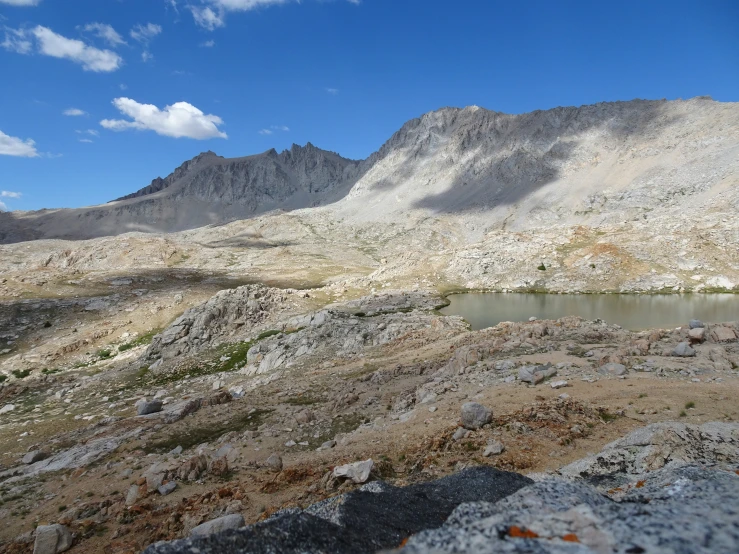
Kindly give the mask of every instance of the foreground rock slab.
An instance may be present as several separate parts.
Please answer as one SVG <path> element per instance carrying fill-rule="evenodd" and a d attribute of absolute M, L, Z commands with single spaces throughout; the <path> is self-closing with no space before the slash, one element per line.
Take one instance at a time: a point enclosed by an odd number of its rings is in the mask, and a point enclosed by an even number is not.
<path fill-rule="evenodd" d="M 58 524 L 37 527 L 35 540 L 33 554 L 56 554 L 67 551 L 71 548 L 73 539 L 69 529 L 62 525 Z"/>
<path fill-rule="evenodd" d="M 486 467 L 469 468 L 436 481 L 399 488 L 384 483 L 372 482 L 356 491 L 320 502 L 303 511 L 293 510 L 277 514 L 267 521 L 236 531 L 205 537 L 152 545 L 145 552 L 149 554 L 170 554 L 186 552 L 198 552 L 202 554 L 224 554 L 241 552 L 258 553 L 302 553 L 311 552 L 334 553 L 373 553 L 384 548 L 394 548 L 412 534 L 441 525 L 457 506 L 464 502 L 476 501 L 495 502 L 531 484 L 531 480 L 523 476 Z"/>

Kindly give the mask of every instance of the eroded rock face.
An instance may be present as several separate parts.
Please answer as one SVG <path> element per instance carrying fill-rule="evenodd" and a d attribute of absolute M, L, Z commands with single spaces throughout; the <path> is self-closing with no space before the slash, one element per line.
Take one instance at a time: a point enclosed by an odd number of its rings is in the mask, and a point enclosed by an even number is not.
<path fill-rule="evenodd" d="M 35 534 L 36 535 L 33 554 L 57 554 L 67 551 L 72 545 L 72 535 L 68 528 L 59 524 L 45 525 L 37 527 Z"/>
<path fill-rule="evenodd" d="M 145 355 L 146 360 L 169 359 L 179 355 L 195 352 L 210 346 L 217 340 L 222 340 L 230 334 L 238 332 L 244 334 L 265 321 L 275 312 L 285 308 L 285 303 L 292 294 L 290 290 L 285 291 L 259 285 L 247 285 L 233 289 L 221 291 L 206 302 L 188 310 L 159 335 L 155 336 Z"/>

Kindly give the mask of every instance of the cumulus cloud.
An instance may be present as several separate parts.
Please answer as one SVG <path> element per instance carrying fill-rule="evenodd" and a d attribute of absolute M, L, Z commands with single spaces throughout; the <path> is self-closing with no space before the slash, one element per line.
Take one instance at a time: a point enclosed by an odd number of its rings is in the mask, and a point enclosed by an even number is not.
<path fill-rule="evenodd" d="M 92 129 L 89 129 L 85 130 L 76 130 L 75 132 L 79 134 L 87 134 L 95 137 L 99 136 L 99 132 L 96 130 Z"/>
<path fill-rule="evenodd" d="M 262 135 L 272 135 L 273 133 L 273 131 L 265 128 L 266 129 L 261 129 L 261 130 L 257 132 Z"/>
<path fill-rule="evenodd" d="M 213 40 L 209 40 L 201 43 L 200 46 L 206 48 L 211 48 L 215 46 L 215 41 Z"/>
<path fill-rule="evenodd" d="M 40 54 L 52 57 L 70 60 L 81 65 L 85 71 L 102 72 L 111 72 L 116 70 L 122 65 L 123 61 L 121 57 L 113 51 L 100 49 L 90 46 L 79 40 L 67 38 L 54 32 L 50 29 L 42 26 L 38 26 L 31 30 L 6 30 L 5 39 L 2 46 L 8 50 L 23 54 L 29 54 L 33 52 L 34 38 L 36 50 Z"/>
<path fill-rule="evenodd" d="M 83 116 L 87 115 L 87 112 L 77 108 L 70 108 L 63 111 L 63 115 L 68 116 Z"/>
<path fill-rule="evenodd" d="M 25 140 L 15 137 L 10 136 L 0 131 L 0 155 L 6 155 L 20 157 L 38 157 L 39 155 L 35 147 L 35 142 L 30 139 Z"/>
<path fill-rule="evenodd" d="M 22 197 L 22 193 L 18 192 L 14 192 L 2 190 L 1 192 L 0 190 L 0 197 L 7 198 L 19 199 Z"/>
<path fill-rule="evenodd" d="M 207 115 L 194 106 L 186 102 L 179 102 L 166 107 L 161 111 L 157 106 L 146 104 L 141 104 L 131 99 L 122 97 L 113 100 L 113 105 L 122 113 L 130 118 L 130 120 L 115 120 L 107 119 L 99 122 L 104 128 L 115 131 L 121 131 L 130 129 L 143 130 L 151 130 L 160 135 L 178 138 L 186 137 L 194 139 L 227 138 L 226 134 L 218 129 L 218 125 L 222 125 L 223 121 L 220 117 L 213 115 Z"/>
<path fill-rule="evenodd" d="M 327 88 L 325 89 L 328 94 L 334 95 L 338 95 L 339 91 L 338 89 L 334 88 Z"/>
<path fill-rule="evenodd" d="M 35 6 L 39 4 L 41 0 L 0 0 L 0 4 L 4 4 L 14 6 Z"/>
<path fill-rule="evenodd" d="M 99 23 L 90 23 L 81 28 L 83 31 L 92 33 L 99 38 L 107 42 L 110 46 L 114 47 L 127 44 L 111 25 Z"/>
<path fill-rule="evenodd" d="M 94 141 L 90 139 L 84 138 L 82 138 L 77 140 L 81 143 L 93 143 Z"/>

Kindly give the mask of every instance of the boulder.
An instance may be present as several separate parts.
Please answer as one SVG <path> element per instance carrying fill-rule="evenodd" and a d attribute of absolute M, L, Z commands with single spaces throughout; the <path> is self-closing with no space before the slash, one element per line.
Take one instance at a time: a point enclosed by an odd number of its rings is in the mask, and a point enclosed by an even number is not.
<path fill-rule="evenodd" d="M 672 350 L 671 355 L 677 357 L 692 357 L 696 356 L 696 351 L 692 348 L 690 346 L 688 342 L 681 342 Z"/>
<path fill-rule="evenodd" d="M 689 340 L 693 343 L 702 343 L 705 339 L 705 328 L 701 327 L 691 329 L 688 333 Z"/>
<path fill-rule="evenodd" d="M 476 430 L 492 421 L 493 412 L 481 404 L 474 402 L 464 403 L 461 409 L 461 423 L 464 428 L 472 430 Z"/>
<path fill-rule="evenodd" d="M 241 514 L 231 514 L 214 519 L 201 524 L 192 529 L 191 536 L 205 536 L 233 529 L 239 529 L 245 525 L 245 520 Z"/>
<path fill-rule="evenodd" d="M 151 414 L 159 412 L 162 410 L 163 404 L 161 400 L 156 400 L 148 401 L 143 399 L 136 402 L 137 415 L 142 416 Z"/>
<path fill-rule="evenodd" d="M 45 459 L 47 457 L 47 453 L 39 450 L 35 450 L 27 453 L 22 459 L 22 463 L 29 465 Z"/>
<path fill-rule="evenodd" d="M 283 467 L 283 460 L 278 454 L 274 453 L 267 458 L 263 464 L 263 466 L 274 472 L 278 472 L 282 471 Z"/>
<path fill-rule="evenodd" d="M 625 365 L 616 363 L 608 363 L 598 368 L 599 373 L 617 376 L 625 375 L 628 371 Z"/>
<path fill-rule="evenodd" d="M 732 328 L 722 325 L 718 325 L 716 326 L 712 326 L 710 330 L 710 338 L 716 342 L 728 342 L 736 340 L 737 337 L 735 332 Z"/>
<path fill-rule="evenodd" d="M 345 478 L 359 484 L 363 483 L 367 481 L 374 466 L 374 463 L 372 459 L 357 462 L 335 467 L 333 471 L 333 477 L 338 478 Z"/>
<path fill-rule="evenodd" d="M 703 328 L 705 327 L 704 323 L 700 320 L 696 319 L 691 319 L 689 322 L 689 327 L 691 330 L 696 329 Z"/>
<path fill-rule="evenodd" d="M 72 545 L 73 538 L 68 528 L 59 524 L 41 525 L 36 528 L 33 554 L 56 554 L 67 551 Z"/>

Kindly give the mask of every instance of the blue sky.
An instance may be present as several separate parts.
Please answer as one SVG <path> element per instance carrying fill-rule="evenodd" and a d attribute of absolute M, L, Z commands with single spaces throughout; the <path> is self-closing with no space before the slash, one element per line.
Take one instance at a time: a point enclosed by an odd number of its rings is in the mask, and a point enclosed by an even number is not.
<path fill-rule="evenodd" d="M 22 210 L 95 204 L 132 192 L 206 149 L 231 158 L 308 142 L 351 158 L 366 158 L 407 120 L 443 106 L 475 105 L 510 113 L 633 98 L 685 98 L 707 94 L 721 101 L 739 101 L 739 3 L 734 0 L 586 2 L 562 1 L 499 2 L 492 0 L 107 0 L 0 0 L 0 208 Z"/>

